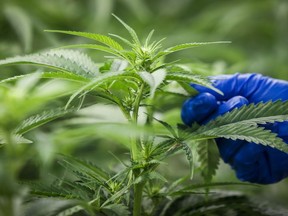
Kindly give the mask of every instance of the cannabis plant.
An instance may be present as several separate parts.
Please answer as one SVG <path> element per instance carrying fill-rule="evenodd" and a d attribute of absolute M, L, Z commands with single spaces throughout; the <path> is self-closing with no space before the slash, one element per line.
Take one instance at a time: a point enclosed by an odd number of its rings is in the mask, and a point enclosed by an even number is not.
<path fill-rule="evenodd" d="M 192 83 L 204 86 L 222 94 L 218 89 L 214 88 L 208 78 L 194 71 L 194 69 L 174 62 L 165 62 L 165 57 L 179 51 L 206 45 L 219 45 L 227 41 L 186 43 L 162 49 L 163 40 L 152 41 L 154 30 L 150 32 L 143 43 L 133 29 L 115 15 L 115 18 L 125 27 L 131 37 L 130 40 L 115 34 L 103 35 L 99 34 L 73 31 L 50 30 L 47 32 L 60 33 L 87 38 L 95 42 L 90 44 L 75 44 L 34 54 L 13 57 L 0 61 L 0 65 L 30 64 L 43 68 L 31 73 L 8 78 L 1 81 L 1 88 L 5 94 L 14 86 L 25 86 L 25 91 L 10 92 L 15 100 L 7 105 L 15 107 L 6 109 L 8 113 L 1 111 L 1 142 L 4 147 L 0 150 L 7 153 L 6 160 L 10 160 L 17 155 L 21 161 L 25 157 L 17 153 L 21 143 L 33 142 L 27 139 L 28 132 L 61 117 L 64 124 L 68 125 L 63 134 L 69 136 L 78 133 L 86 137 L 90 136 L 113 139 L 130 151 L 129 160 L 123 160 L 117 155 L 120 167 L 105 170 L 93 163 L 67 155 L 58 155 L 59 162 L 66 170 L 64 177 L 56 177 L 50 182 L 33 182 L 21 181 L 21 189 L 29 188 L 30 196 L 22 196 L 30 199 L 25 203 L 25 215 L 131 215 L 170 215 L 169 211 L 176 206 L 183 209 L 172 215 L 192 215 L 190 208 L 185 210 L 179 204 L 179 197 L 195 194 L 196 201 L 199 193 L 204 193 L 209 198 L 209 187 L 235 184 L 231 182 L 211 182 L 216 172 L 220 158 L 214 139 L 220 137 L 228 139 L 239 139 L 273 147 L 288 153 L 288 146 L 275 134 L 260 125 L 288 119 L 288 102 L 281 101 L 253 104 L 236 109 L 204 125 L 193 124 L 191 127 L 166 121 L 162 114 L 166 111 L 159 103 L 166 98 L 171 98 L 175 101 L 198 94 L 190 85 Z M 159 169 L 167 158 L 181 151 L 185 154 L 190 166 L 190 174 L 170 183 Z M 95 111 L 104 104 L 111 108 L 97 113 L 101 116 L 112 110 L 108 116 L 119 110 L 123 117 L 121 121 L 85 121 L 79 116 L 83 110 L 93 107 Z M 16 215 L 10 197 L 16 196 L 16 191 L 7 193 L 1 193 L 1 210 L 8 216 Z M 108 53 L 107 61 L 103 63 L 95 63 L 92 58 L 79 51 L 70 48 L 84 48 Z M 193 175 L 195 168 L 202 174 L 203 182 L 199 184 L 193 183 Z M 53 86 L 40 88 L 48 82 L 61 81 L 61 91 Z M 202 211 L 211 211 L 210 207 L 198 200 L 193 205 L 203 205 Z M 18 168 L 9 176 L 16 185 Z M 221 198 L 211 196 L 211 206 Z M 54 105 L 48 110 L 42 107 L 48 102 Z M 2 199 L 11 203 L 10 207 L 2 205 Z M 48 96 L 56 91 L 60 99 Z M 70 119 L 63 117 L 74 112 L 75 117 Z M 81 127 L 75 128 L 75 123 Z M 3 180 L 9 178 L 1 176 Z M 24 204 L 24 197 L 20 203 Z M 10 165 L 7 161 L 3 164 Z M 233 196 L 237 202 L 237 196 Z M 32 88 L 33 92 L 28 91 Z"/>

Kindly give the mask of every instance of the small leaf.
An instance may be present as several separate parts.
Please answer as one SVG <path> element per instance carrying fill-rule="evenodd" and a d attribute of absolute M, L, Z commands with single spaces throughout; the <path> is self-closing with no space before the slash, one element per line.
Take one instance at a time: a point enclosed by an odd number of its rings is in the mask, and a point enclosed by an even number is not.
<path fill-rule="evenodd" d="M 208 139 L 210 140 L 199 141 L 198 144 L 197 149 L 198 153 L 198 157 L 200 165 L 201 173 L 206 183 L 207 183 L 211 182 L 212 178 L 216 173 L 216 171 L 219 165 L 220 159 L 220 157 L 218 149 L 216 143 L 213 139 Z"/>
<path fill-rule="evenodd" d="M 189 145 L 184 142 L 179 143 L 181 144 L 181 147 L 183 151 L 184 149 L 186 156 L 187 160 L 189 161 L 190 169 L 190 178 L 192 181 L 194 174 L 194 160 L 193 153 Z"/>
<path fill-rule="evenodd" d="M 229 41 L 217 41 L 215 42 L 196 42 L 180 44 L 166 49 L 166 50 L 159 52 L 155 57 L 155 59 L 157 59 L 161 57 L 163 57 L 172 53 L 183 50 L 196 47 L 207 45 L 217 44 L 221 44 L 232 43 Z"/>
<path fill-rule="evenodd" d="M 120 75 L 124 74 L 126 72 L 124 71 L 119 71 L 115 72 L 109 72 L 102 74 L 96 78 L 92 80 L 77 91 L 70 97 L 68 102 L 67 103 L 66 108 L 67 108 L 74 98 L 75 98 L 80 95 L 84 92 L 86 92 L 90 91 L 95 88 L 105 83 L 106 82 L 114 80 L 120 79 Z"/>
<path fill-rule="evenodd" d="M 211 89 L 216 92 L 222 95 L 224 94 L 218 89 L 214 87 L 208 79 L 199 75 L 192 74 L 191 72 L 185 71 L 181 71 L 177 72 L 175 71 L 171 72 L 167 71 L 166 81 L 167 80 L 172 80 L 176 81 L 180 83 L 192 83 L 204 86 Z M 192 87 L 191 88 L 192 90 Z M 194 92 L 193 93 L 194 95 Z"/>
<path fill-rule="evenodd" d="M 89 176 L 104 183 L 105 183 L 110 179 L 109 174 L 104 171 L 100 168 L 93 164 L 86 162 L 83 161 L 73 157 L 62 155 L 63 159 L 61 163 L 61 165 L 68 165 L 64 167 L 71 167 L 72 172 L 74 170 L 80 172 L 81 172 L 85 175 Z"/>
<path fill-rule="evenodd" d="M 223 44 L 232 43 L 229 41 L 217 41 L 215 42 L 200 42 L 186 43 L 174 46 L 169 48 L 164 51 L 169 52 L 174 52 L 186 49 L 197 47 L 205 45 L 218 44 Z"/>
<path fill-rule="evenodd" d="M 160 69 L 156 71 L 152 73 L 152 74 L 145 71 L 141 72 L 138 73 L 144 82 L 146 82 L 150 87 L 150 97 L 153 98 L 156 90 L 159 86 L 164 80 L 166 76 L 166 71 L 162 69 Z"/>
<path fill-rule="evenodd" d="M 154 31 L 155 30 L 151 30 L 147 37 L 145 41 L 145 47 L 148 47 L 151 39 L 153 35 Z"/>
<path fill-rule="evenodd" d="M 114 14 L 112 14 L 127 30 L 131 36 L 134 42 L 137 46 L 141 46 L 141 44 L 137 35 L 133 28 L 132 28 L 128 25 L 122 20 Z"/>
<path fill-rule="evenodd" d="M 130 215 L 130 211 L 129 211 L 128 207 L 122 204 L 112 203 L 114 204 L 107 205 L 103 207 L 102 208 L 103 211 L 108 210 L 112 211 L 112 212 L 118 216 L 128 216 Z"/>
<path fill-rule="evenodd" d="M 160 123 L 172 134 L 174 138 L 178 138 L 178 136 L 176 132 L 172 126 L 166 122 L 159 120 L 155 118 L 154 119 Z"/>
<path fill-rule="evenodd" d="M 28 144 L 33 143 L 32 141 L 25 138 L 18 134 L 12 134 L 12 138 L 14 143 L 17 144 Z M 7 143 L 4 135 L 0 132 L 0 147 L 1 149 L 1 145 L 5 145 Z"/>
<path fill-rule="evenodd" d="M 45 111 L 42 113 L 31 117 L 25 120 L 15 129 L 15 133 L 18 134 L 22 134 L 26 133 L 31 130 L 42 125 L 55 119 L 63 116 L 69 113 L 76 111 L 76 109 L 75 108 L 67 109 L 60 108 L 60 109 Z"/>

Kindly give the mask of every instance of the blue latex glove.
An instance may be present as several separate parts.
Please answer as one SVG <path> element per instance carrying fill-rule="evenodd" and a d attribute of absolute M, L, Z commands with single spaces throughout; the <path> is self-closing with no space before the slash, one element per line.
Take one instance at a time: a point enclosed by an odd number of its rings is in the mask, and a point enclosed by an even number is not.
<path fill-rule="evenodd" d="M 205 87 L 197 85 L 192 86 L 199 91 L 198 95 L 187 100 L 182 107 L 182 119 L 185 124 L 190 125 L 194 122 L 204 124 L 210 120 L 235 108 L 243 106 L 244 104 L 281 100 L 283 101 L 288 100 L 288 82 L 281 80 L 274 79 L 258 74 L 238 74 L 234 75 L 226 75 L 216 76 L 212 78 L 213 85 L 224 93 L 223 96 Z M 255 183 L 268 184 L 277 182 L 288 176 L 288 154 L 273 148 L 240 140 L 233 141 L 229 139 L 220 138 L 216 139 L 220 154 L 225 163 L 229 163 L 236 172 L 237 177 L 241 180 Z M 269 124 L 264 126 L 275 133 L 288 144 L 288 121 L 279 123 Z"/>

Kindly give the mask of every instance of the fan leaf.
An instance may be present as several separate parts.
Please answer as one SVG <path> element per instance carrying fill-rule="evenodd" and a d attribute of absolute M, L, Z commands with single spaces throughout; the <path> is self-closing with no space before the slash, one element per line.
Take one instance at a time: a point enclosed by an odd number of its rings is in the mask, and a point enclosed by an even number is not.
<path fill-rule="evenodd" d="M 278 101 L 274 102 L 270 102 L 265 103 L 251 104 L 234 110 L 216 118 L 215 120 L 209 122 L 205 125 L 201 126 L 198 130 L 194 131 L 189 137 L 192 139 L 198 140 L 208 138 L 212 138 L 221 137 L 236 140 L 236 139 L 245 140 L 249 142 L 253 142 L 257 144 L 267 145 L 271 147 L 276 148 L 280 150 L 288 153 L 288 146 L 281 138 L 277 137 L 277 134 L 273 133 L 269 130 L 267 130 L 263 127 L 259 127 L 258 124 L 272 123 L 276 122 L 282 122 L 288 119 L 288 101 L 284 102 Z"/>
<path fill-rule="evenodd" d="M 110 37 L 105 35 L 98 34 L 85 32 L 70 31 L 56 30 L 46 30 L 46 32 L 61 33 L 65 34 L 78 36 L 94 40 L 103 44 L 113 49 L 118 50 L 123 50 L 123 47 L 117 42 Z"/>
<path fill-rule="evenodd" d="M 18 56 L 5 59 L 0 61 L 0 65 L 28 64 L 44 66 L 51 68 L 57 69 L 63 71 L 73 73 L 89 78 L 97 76 L 99 74 L 99 70 L 95 63 L 90 59 L 87 55 L 77 51 L 71 50 L 66 50 L 58 49 L 56 50 L 50 50 L 50 51 L 33 54 L 22 56 Z"/>
<path fill-rule="evenodd" d="M 219 151 L 215 142 L 212 138 L 207 140 L 201 141 L 198 142 L 197 150 L 198 154 L 198 158 L 200 165 L 201 173 L 206 183 L 207 182 L 211 182 L 212 178 L 216 173 L 216 171 L 219 165 L 220 159 Z"/>

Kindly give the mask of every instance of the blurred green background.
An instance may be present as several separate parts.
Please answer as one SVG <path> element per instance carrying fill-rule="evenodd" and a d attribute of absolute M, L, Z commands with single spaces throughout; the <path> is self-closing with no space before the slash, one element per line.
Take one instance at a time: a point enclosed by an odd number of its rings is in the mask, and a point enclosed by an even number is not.
<path fill-rule="evenodd" d="M 218 46 L 213 46 L 186 51 L 169 57 L 175 59 L 181 58 L 183 62 L 189 62 L 193 60 L 214 63 L 216 72 L 234 73 L 239 72 L 257 72 L 284 79 L 288 78 L 286 66 L 288 59 L 288 2 L 284 0 L 244 0 L 240 1 L 234 0 L 224 0 L 220 1 L 204 0 L 105 0 L 24 0 L 1 0 L 0 7 L 0 30 L 1 34 L 0 51 L 0 58 L 17 54 L 28 53 L 59 45 L 68 44 L 73 40 L 78 40 L 68 36 L 58 35 L 43 32 L 44 29 L 54 29 L 88 31 L 100 33 L 111 33 L 126 34 L 121 26 L 110 14 L 114 13 L 130 24 L 144 38 L 151 29 L 155 29 L 157 38 L 167 37 L 164 44 L 168 46 L 182 42 L 229 40 L 233 44 Z"/>
<path fill-rule="evenodd" d="M 211 65 L 211 74 L 230 73 L 246 73 L 257 72 L 277 78 L 288 80 L 287 66 L 288 58 L 288 0 L 224 0 L 220 1 L 206 0 L 63 0 L 0 0 L 0 58 L 30 53 L 67 44 L 80 43 L 82 39 L 69 36 L 46 33 L 42 30 L 51 29 L 86 31 L 105 34 L 110 33 L 116 33 L 127 37 L 127 34 L 120 24 L 110 15 L 114 13 L 130 25 L 137 31 L 141 38 L 145 38 L 151 29 L 155 29 L 155 40 L 165 37 L 164 46 L 173 45 L 186 42 L 222 41 L 231 41 L 231 44 L 209 46 L 185 51 L 169 56 L 169 61 L 181 59 L 180 63 L 202 63 Z M 73 138 L 74 144 L 61 143 L 66 137 L 60 131 L 60 147 L 57 145 L 57 151 L 79 155 L 85 157 L 100 159 L 108 156 L 99 153 L 99 149 L 121 153 L 125 152 L 112 144 L 95 147 L 87 144 L 85 148 L 79 148 L 77 142 L 77 133 Z M 243 189 L 268 202 L 281 205 L 288 205 L 288 182 L 284 180 L 280 183 L 256 189 Z M 235 179 L 234 173 L 224 164 L 216 177 L 218 180 Z M 187 171 L 187 164 L 177 157 L 172 162 L 175 169 Z M 1 77 L 16 73 L 14 68 L 1 68 Z M 103 53 L 94 52 L 90 54 L 96 62 L 103 62 Z M 40 139 L 43 143 L 50 141 L 43 135 Z M 87 143 L 96 141 L 87 139 Z M 46 146 L 46 151 L 53 151 Z M 66 138 L 72 135 L 67 132 Z M 82 143 L 84 138 L 78 137 Z"/>

